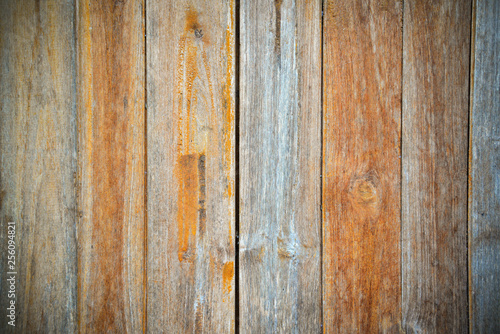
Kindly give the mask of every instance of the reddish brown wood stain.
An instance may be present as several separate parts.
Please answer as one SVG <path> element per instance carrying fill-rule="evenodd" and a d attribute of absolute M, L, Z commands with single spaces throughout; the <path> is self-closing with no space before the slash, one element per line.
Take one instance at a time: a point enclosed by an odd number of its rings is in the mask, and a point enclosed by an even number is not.
<path fill-rule="evenodd" d="M 177 216 L 179 236 L 178 234 L 179 246 L 178 255 L 181 262 L 185 259 L 190 259 L 195 251 L 195 247 L 190 247 L 190 254 L 188 254 L 189 238 L 193 239 L 196 233 L 198 205 L 198 199 L 199 195 L 198 190 L 198 173 L 197 154 L 190 154 L 188 155 L 179 156 L 179 168 L 178 179 L 179 183 L 178 202 L 178 212 Z M 192 239 L 192 244 L 195 242 Z"/>
<path fill-rule="evenodd" d="M 108 54 L 109 62 L 122 71 L 105 71 L 107 64 L 99 61 L 93 63 L 92 71 L 94 75 L 93 86 L 93 95 L 96 107 L 94 111 L 92 128 L 95 129 L 92 145 L 98 149 L 92 150 L 92 171 L 93 179 L 92 183 L 94 198 L 93 211 L 92 246 L 95 256 L 100 260 L 95 262 L 95 267 L 92 271 L 95 275 L 94 279 L 101 282 L 99 291 L 95 291 L 95 295 L 99 301 L 100 308 L 96 309 L 93 328 L 99 331 L 106 331 L 112 328 L 116 328 L 115 319 L 123 319 L 124 315 L 123 301 L 121 295 L 123 291 L 123 249 L 124 245 L 123 230 L 123 219 L 125 184 L 127 134 L 127 120 L 119 115 L 126 109 L 124 102 L 124 89 L 128 83 L 122 82 L 122 72 L 131 73 L 128 62 L 130 58 L 130 48 L 124 48 L 120 54 L 112 52 Z M 102 2 L 99 8 L 95 8 L 95 12 L 109 13 L 98 18 L 94 17 L 94 27 L 90 38 L 94 41 L 101 39 L 102 27 L 112 26 L 121 15 L 119 7 L 109 8 L 110 3 Z M 98 52 L 105 45 L 101 45 L 92 47 Z M 110 40 L 114 40 L 111 36 L 107 36 Z M 110 109 L 113 104 L 116 108 Z"/>
<path fill-rule="evenodd" d="M 467 186 L 469 98 L 469 79 L 471 0 L 429 0 L 404 2 L 404 25 L 403 84 L 403 139 L 402 170 L 403 174 L 402 223 L 403 264 L 402 268 L 403 330 L 410 332 L 418 331 L 434 333 L 454 332 L 463 333 L 468 331 L 467 302 Z"/>
<path fill-rule="evenodd" d="M 148 115 L 148 144 L 151 148 L 149 177 L 156 182 L 148 183 L 149 220 L 148 253 L 148 330 L 155 332 L 189 332 L 226 333 L 234 329 L 234 289 L 223 278 L 224 264 L 235 259 L 229 230 L 234 222 L 234 152 L 232 147 L 234 140 L 234 18 L 234 1 L 178 1 L 150 0 L 148 4 L 147 24 L 148 52 Z"/>
<path fill-rule="evenodd" d="M 179 236 L 178 235 L 179 245 L 178 255 L 181 262 L 185 259 L 190 260 L 194 259 L 196 248 L 194 239 L 198 226 L 199 231 L 202 237 L 205 231 L 206 217 L 205 200 L 206 196 L 205 183 L 205 154 L 187 154 L 179 157 L 179 169 L 177 174 L 179 183 L 178 200 L 178 210 L 177 217 Z"/>
<path fill-rule="evenodd" d="M 400 187 L 400 164 L 399 157 L 401 97 L 401 28 L 402 6 L 397 2 L 382 6 L 376 1 L 365 2 L 360 1 L 346 2 L 328 1 L 326 5 L 324 39 L 325 46 L 324 59 L 324 108 L 325 112 L 324 143 L 324 257 L 324 324 L 326 332 L 396 332 L 400 325 L 400 253 L 399 249 L 400 227 L 399 219 Z"/>
<path fill-rule="evenodd" d="M 144 329 L 144 213 L 144 103 L 143 70 L 137 67 L 144 63 L 142 2 L 91 1 L 80 0 L 78 13 L 80 82 L 80 132 L 81 142 L 79 167 L 82 186 L 80 197 L 82 214 L 79 235 L 79 269 L 81 273 L 78 284 L 79 316 L 79 331 L 84 332 L 136 332 Z"/>
<path fill-rule="evenodd" d="M 232 284 L 234 276 L 234 263 L 233 261 L 229 261 L 224 264 L 223 271 L 223 283 L 224 291 L 225 293 L 230 294 L 230 293 L 232 289 Z"/>
<path fill-rule="evenodd" d="M 224 164 L 227 183 L 227 191 L 225 195 L 230 199 L 234 197 L 234 185 L 232 173 L 234 165 L 234 159 L 233 140 L 235 121 L 235 107 L 233 102 L 234 86 L 234 61 L 233 57 L 234 43 L 234 25 L 235 19 L 234 15 L 235 11 L 234 8 L 235 4 L 234 0 L 230 0 L 230 13 L 231 17 L 226 30 L 226 44 L 225 42 L 227 59 L 226 70 L 226 80 L 223 93 L 224 121 L 223 134 Z M 232 226 L 233 222 L 229 219 L 229 231 L 228 236 L 230 245 L 234 244 L 233 243 Z M 230 208 L 228 214 L 232 216 L 234 213 L 234 208 Z"/>
<path fill-rule="evenodd" d="M 100 131 L 96 134 L 93 145 L 97 147 L 104 147 L 108 149 L 97 149 L 93 151 L 93 163 L 92 167 L 94 177 L 93 186 L 94 200 L 93 211 L 94 223 L 92 233 L 93 246 L 95 254 L 100 260 L 95 263 L 94 271 L 102 282 L 100 291 L 102 304 L 107 306 L 97 311 L 96 318 L 96 325 L 103 329 L 115 328 L 115 314 L 110 314 L 109 310 L 118 310 L 123 311 L 123 302 L 120 295 L 123 290 L 123 278 L 121 274 L 123 269 L 123 249 L 124 245 L 123 228 L 123 219 L 125 184 L 124 179 L 126 168 L 126 140 L 125 136 L 127 124 L 123 118 L 119 119 L 117 112 L 100 112 L 94 123 Z M 114 78 L 110 77 L 106 80 L 94 82 L 96 91 L 109 91 Z M 113 253 L 117 256 L 109 256 Z"/>
<path fill-rule="evenodd" d="M 210 106 L 210 122 L 214 127 L 215 113 L 213 90 L 206 52 L 203 47 L 209 43 L 208 36 L 199 22 L 197 12 L 191 9 L 187 9 L 184 32 L 179 41 L 179 48 L 177 60 L 176 97 L 174 111 L 176 109 L 178 133 L 178 154 L 175 172 L 178 183 L 178 211 L 177 215 L 178 235 L 178 255 L 179 261 L 188 260 L 193 262 L 196 252 L 196 241 L 195 236 L 197 229 L 203 235 L 205 230 L 206 218 L 206 211 L 205 204 L 206 196 L 205 171 L 207 143 L 202 136 L 197 136 L 200 131 L 197 124 L 196 104 L 198 98 L 198 90 L 201 85 L 198 81 L 206 79 L 209 92 L 209 101 L 204 101 L 206 105 Z M 199 71 L 199 62 L 203 64 L 202 69 L 203 73 Z"/>
<path fill-rule="evenodd" d="M 227 197 L 233 197 L 234 193 L 234 185 L 232 181 L 231 172 L 234 164 L 233 153 L 233 140 L 232 138 L 234 130 L 235 111 L 233 102 L 234 80 L 234 62 L 232 49 L 234 51 L 234 0 L 230 2 L 231 17 L 226 30 L 226 44 L 225 42 L 227 59 L 226 70 L 226 81 L 224 86 L 223 99 L 225 116 L 223 137 L 224 141 L 224 155 L 225 169 L 227 181 Z M 230 227 L 230 240 L 232 241 Z"/>
<path fill-rule="evenodd" d="M 499 237 L 495 224 L 491 185 L 497 165 L 487 165 L 496 153 L 478 145 L 496 144 L 489 134 L 496 115 L 486 86 L 491 85 L 494 62 L 487 52 L 497 20 L 485 31 L 478 24 L 476 52 L 478 76 L 475 85 L 468 73 L 471 0 L 404 1 L 404 45 L 400 45 L 402 0 L 304 1 L 257 1 L 242 1 L 242 65 L 242 114 L 242 228 L 245 244 L 241 249 L 241 316 L 238 320 L 241 332 L 319 332 L 322 319 L 325 332 L 467 332 L 467 314 L 474 319 L 473 329 L 482 316 L 485 326 L 497 325 L 495 292 L 482 285 L 499 283 L 491 271 L 497 262 L 488 248 Z M 0 12 L 0 43 L 2 115 L 2 178 L 0 202 L 2 220 L 19 221 L 19 332 L 146 332 L 146 303 L 149 303 L 149 332 L 234 332 L 234 217 L 235 62 L 235 1 L 147 0 L 150 33 L 144 34 L 146 0 L 79 0 L 62 3 L 38 1 L 3 1 Z M 151 148 L 150 217 L 145 219 L 144 166 L 145 130 L 151 131 Z M 479 174 L 469 179 L 470 206 L 467 206 L 467 148 L 471 150 L 469 166 Z M 150 114 L 144 107 L 144 76 L 150 75 Z M 324 41 L 324 90 L 319 89 L 321 62 L 319 40 Z M 324 94 L 324 128 L 317 120 L 320 94 Z M 317 167 L 319 147 L 324 148 L 324 179 Z M 323 234 L 314 231 L 323 204 Z M 465 242 L 468 236 L 470 269 L 467 283 Z M 144 42 L 147 37 L 150 49 L 151 63 L 144 61 Z M 76 144 L 73 108 L 78 106 L 78 140 Z M 268 185 L 279 184 L 281 191 L 271 198 Z M 323 129 L 324 146 L 308 131 L 318 133 Z M 468 103 L 469 83 L 473 89 L 474 109 Z M 313 182 L 323 182 L 322 204 L 316 197 L 321 191 Z M 473 123 L 467 147 L 468 116 Z M 147 238 L 143 231 L 145 221 L 152 227 Z M 286 98 L 298 103 L 285 110 Z M 144 128 L 145 113 L 153 126 Z M 143 257 L 150 242 L 150 261 Z M 494 12 L 486 3 L 480 11 Z M 403 101 L 403 125 L 399 118 Z M 471 226 L 467 231 L 467 207 Z M 73 84 L 78 86 L 77 103 Z M 325 236 L 321 247 L 316 239 Z M 401 58 L 405 72 L 401 79 Z"/>

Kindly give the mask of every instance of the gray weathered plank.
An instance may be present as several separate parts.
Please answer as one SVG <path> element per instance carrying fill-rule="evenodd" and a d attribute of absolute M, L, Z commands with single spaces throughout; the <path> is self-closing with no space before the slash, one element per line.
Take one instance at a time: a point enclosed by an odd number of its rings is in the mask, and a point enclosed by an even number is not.
<path fill-rule="evenodd" d="M 500 32 L 500 1 L 492 0 L 477 0 L 475 8 L 476 18 L 473 33 L 475 40 L 472 57 L 471 113 L 470 138 L 471 142 L 470 153 L 471 154 L 469 188 L 470 247 L 471 279 L 470 285 L 471 301 L 471 313 L 470 317 L 472 333 L 500 333 Z"/>
<path fill-rule="evenodd" d="M 1 255 L 0 260 L 0 332 L 6 333 L 12 330 L 19 333 L 76 332 L 76 238 L 75 234 L 76 198 L 74 183 L 76 170 L 76 123 L 74 9 L 73 1 L 23 1 L 0 1 L 0 202 L 1 235 L 0 240 Z M 9 304 L 7 279 L 9 271 L 17 271 L 16 288 L 16 328 L 7 324 L 6 308 Z M 7 267 L 7 224 L 10 220 L 16 223 L 16 261 L 14 270 Z"/>
<path fill-rule="evenodd" d="M 235 0 L 194 1 L 190 0 L 147 0 L 147 76 L 148 208 L 148 333 L 232 333 L 235 329 L 235 199 L 234 165 L 235 112 Z"/>
<path fill-rule="evenodd" d="M 324 168 L 323 197 L 324 236 L 323 253 L 323 322 L 326 333 L 370 333 L 397 332 L 401 324 L 400 255 L 400 164 L 402 21 L 403 6 L 400 1 L 360 1 L 327 1 L 325 7 L 324 30 L 324 137 L 323 164 Z"/>
<path fill-rule="evenodd" d="M 467 282 L 467 203 L 468 125 L 471 0 L 427 0 L 423 1 L 404 1 L 403 75 L 402 182 L 402 289 L 403 329 L 408 332 L 461 333 L 468 331 Z"/>
<path fill-rule="evenodd" d="M 79 215 L 78 236 L 78 331 L 82 333 L 139 333 L 145 329 L 145 281 L 144 276 L 145 248 L 144 176 L 145 170 L 145 121 L 144 94 L 145 86 L 144 5 L 143 1 L 77 0 L 78 104 L 78 170 L 79 187 L 78 196 Z"/>
<path fill-rule="evenodd" d="M 321 1 L 267 0 L 252 1 L 246 0 L 240 4 L 240 153 L 240 303 L 240 333 L 321 333 L 321 263 L 320 250 L 321 240 L 320 205 L 321 127 Z"/>

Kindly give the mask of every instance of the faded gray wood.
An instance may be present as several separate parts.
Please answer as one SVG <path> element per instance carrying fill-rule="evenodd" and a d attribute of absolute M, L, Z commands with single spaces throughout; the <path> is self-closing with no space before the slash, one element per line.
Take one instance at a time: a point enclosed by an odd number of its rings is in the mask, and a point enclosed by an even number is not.
<path fill-rule="evenodd" d="M 467 206 L 468 126 L 471 0 L 429 0 L 425 1 L 404 1 L 403 52 L 402 186 L 402 294 L 403 330 L 411 332 L 450 333 L 463 333 L 468 331 L 467 282 Z"/>
<path fill-rule="evenodd" d="M 148 333 L 232 333 L 235 329 L 235 184 L 234 180 L 235 98 L 235 0 L 196 1 L 192 0 L 147 0 L 147 77 L 148 209 Z"/>
<path fill-rule="evenodd" d="M 0 1 L 0 229 L 0 332 L 34 333 L 75 332 L 77 288 L 76 273 L 76 194 L 75 190 L 76 156 L 76 123 L 74 1 L 10 1 Z M 16 328 L 7 324 L 6 308 L 9 304 L 7 278 L 10 271 L 16 271 Z M 16 257 L 15 270 L 10 270 L 7 265 L 7 224 L 11 221 L 16 223 Z"/>
<path fill-rule="evenodd" d="M 471 88 L 471 126 L 470 201 L 470 244 L 471 280 L 470 284 L 471 294 L 471 328 L 473 333 L 500 333 L 500 327 L 500 32 L 500 2 L 495 0 L 476 0 L 476 17 L 473 34 L 475 38 L 475 44 L 473 48 L 473 78 Z"/>
<path fill-rule="evenodd" d="M 240 291 L 240 333 L 321 333 L 321 259 L 320 255 L 321 235 L 320 203 L 321 125 L 321 1 L 297 1 L 243 0 L 240 5 L 240 157 Z"/>

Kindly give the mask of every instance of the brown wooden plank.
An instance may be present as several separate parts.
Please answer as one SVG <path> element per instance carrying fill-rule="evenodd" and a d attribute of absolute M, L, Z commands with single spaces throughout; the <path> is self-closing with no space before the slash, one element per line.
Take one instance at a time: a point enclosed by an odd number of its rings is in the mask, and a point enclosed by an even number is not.
<path fill-rule="evenodd" d="M 325 5 L 324 32 L 324 136 L 323 162 L 324 166 L 323 197 L 324 240 L 323 251 L 323 299 L 324 329 L 326 333 L 343 332 L 373 333 L 378 332 L 397 332 L 400 326 L 400 152 L 402 3 L 398 1 L 327 1 Z"/>
<path fill-rule="evenodd" d="M 402 271 L 403 329 L 408 332 L 461 333 L 468 331 L 467 290 L 467 194 L 469 67 L 471 9 L 471 0 L 406 1 L 404 7 L 403 100 L 403 125 L 402 158 L 403 170 L 402 193 Z"/>
<path fill-rule="evenodd" d="M 472 333 L 500 333 L 500 169 L 500 34 L 500 2 L 493 0 L 477 0 L 475 9 L 476 19 L 473 25 L 473 36 L 475 40 L 472 57 L 473 67 L 471 91 L 470 158 L 471 156 L 469 187 L 470 246 L 471 278 L 470 284 L 471 306 L 470 325 Z"/>
<path fill-rule="evenodd" d="M 76 169 L 76 127 L 74 9 L 73 1 L 0 1 L 0 211 L 1 226 L 0 239 L 0 332 L 33 333 L 74 332 L 76 328 L 76 196 L 74 185 Z M 16 255 L 15 268 L 8 267 L 8 222 L 15 222 L 16 230 L 15 245 Z M 11 300 L 15 300 L 16 318 L 14 327 L 8 325 L 7 309 Z M 7 282 L 8 272 L 17 272 L 15 282 L 15 299 L 8 298 L 10 286 Z"/>
<path fill-rule="evenodd" d="M 99 333 L 105 332 L 134 333 L 142 332 L 145 324 L 144 273 L 145 216 L 144 207 L 145 140 L 144 75 L 145 71 L 144 20 L 144 5 L 142 1 L 116 1 L 78 0 L 77 7 L 79 123 L 79 188 L 78 267 L 78 328 L 80 332 Z"/>
<path fill-rule="evenodd" d="M 240 4 L 240 145 L 240 287 L 240 333 L 317 333 L 321 331 L 321 228 L 320 218 L 321 116 L 321 1 L 267 0 L 245 1 Z"/>
<path fill-rule="evenodd" d="M 147 5 L 147 91 L 148 194 L 148 333 L 229 333 L 235 330 L 235 211 L 234 152 L 235 130 L 235 0 L 188 1 L 148 0 Z"/>

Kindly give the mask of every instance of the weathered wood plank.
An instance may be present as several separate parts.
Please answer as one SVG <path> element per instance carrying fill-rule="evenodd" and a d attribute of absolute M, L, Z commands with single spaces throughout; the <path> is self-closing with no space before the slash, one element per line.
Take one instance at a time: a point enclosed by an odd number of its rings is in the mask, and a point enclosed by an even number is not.
<path fill-rule="evenodd" d="M 144 275 L 145 214 L 144 209 L 145 138 L 144 77 L 145 70 L 144 19 L 144 5 L 142 1 L 115 1 L 79 0 L 77 4 L 78 73 L 79 161 L 79 185 L 78 268 L 78 331 L 84 333 L 108 332 L 133 333 L 142 332 L 145 324 Z"/>
<path fill-rule="evenodd" d="M 461 333 L 468 331 L 467 282 L 467 191 L 469 70 L 471 0 L 451 0 L 429 1 L 407 1 L 404 6 L 403 77 L 403 123 L 402 160 L 403 168 L 402 191 L 402 271 L 403 329 L 408 332 Z"/>
<path fill-rule="evenodd" d="M 400 272 L 400 142 L 401 112 L 402 3 L 398 1 L 326 1 L 325 6 L 324 31 L 324 134 L 323 164 L 324 168 L 323 195 L 324 242 L 323 247 L 323 299 L 324 329 L 326 333 L 350 333 L 398 332 L 401 323 Z"/>
<path fill-rule="evenodd" d="M 471 313 L 470 317 L 472 333 L 500 333 L 500 170 L 500 17 L 500 2 L 493 0 L 477 0 L 476 5 L 476 18 L 473 33 L 475 41 L 472 51 L 473 71 L 472 89 L 470 137 L 471 142 L 470 151 L 471 156 L 469 186 L 470 244 L 471 280 L 470 285 L 471 301 Z"/>
<path fill-rule="evenodd" d="M 147 0 L 147 85 L 148 199 L 148 333 L 232 333 L 235 328 L 235 199 L 235 158 L 234 154 L 235 128 L 235 0 L 191 1 Z"/>
<path fill-rule="evenodd" d="M 0 1 L 0 217 L 1 221 L 0 254 L 0 333 L 12 332 L 25 333 L 74 332 L 76 328 L 76 195 L 74 184 L 76 169 L 76 124 L 74 6 L 73 1 Z M 6 310 L 9 304 L 7 279 L 11 271 L 16 272 L 16 314 L 15 327 L 8 326 Z M 16 223 L 16 261 L 14 271 L 7 266 L 7 223 L 11 221 Z"/>
<path fill-rule="evenodd" d="M 241 1 L 240 50 L 240 225 L 240 333 L 317 333 L 321 331 L 321 225 L 320 221 L 321 113 L 321 1 L 266 0 L 252 1 Z"/>

